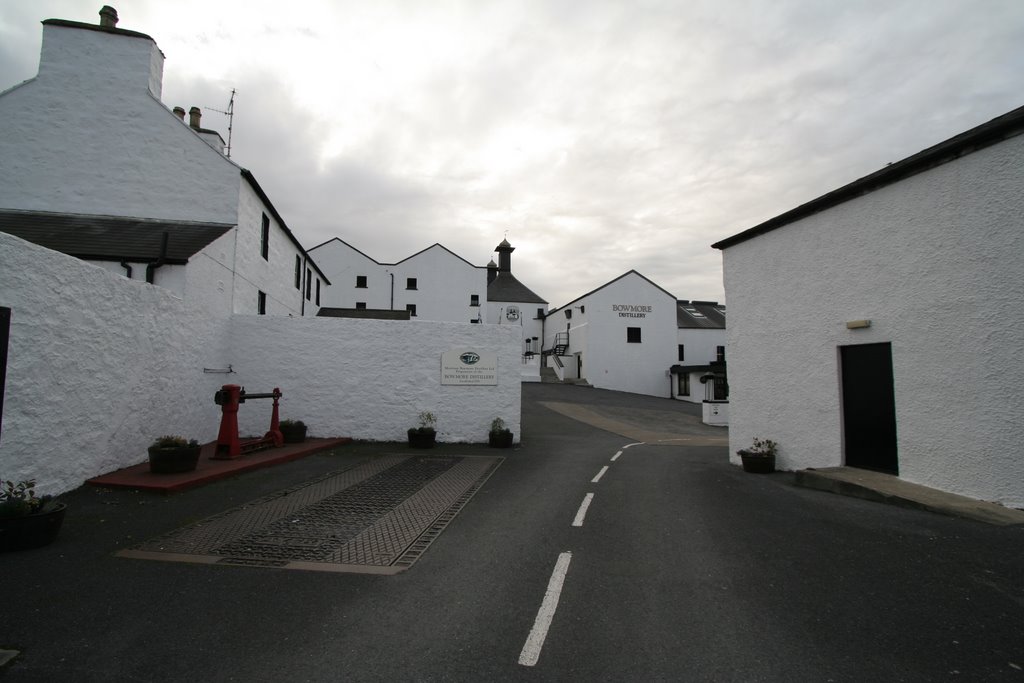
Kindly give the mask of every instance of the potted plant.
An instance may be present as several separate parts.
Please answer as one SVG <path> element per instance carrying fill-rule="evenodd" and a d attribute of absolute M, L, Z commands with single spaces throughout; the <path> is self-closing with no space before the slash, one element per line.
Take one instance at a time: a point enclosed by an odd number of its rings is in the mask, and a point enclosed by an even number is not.
<path fill-rule="evenodd" d="M 177 473 L 191 471 L 195 469 L 200 455 L 201 447 L 197 440 L 193 439 L 189 440 L 181 436 L 168 435 L 157 438 L 148 449 L 150 471 L 154 473 Z"/>
<path fill-rule="evenodd" d="M 769 473 L 774 472 L 777 443 L 771 440 L 755 437 L 751 448 L 737 451 L 741 458 L 744 471 L 754 473 Z"/>
<path fill-rule="evenodd" d="M 52 542 L 56 537 L 62 524 L 67 505 L 53 500 L 47 495 L 38 498 L 35 494 L 35 480 L 27 480 L 16 482 L 5 480 L 0 488 L 0 552 L 42 547 Z"/>
<path fill-rule="evenodd" d="M 433 447 L 435 443 L 436 433 L 435 427 L 436 421 L 436 417 L 430 411 L 424 411 L 419 414 L 418 418 L 419 422 L 419 427 L 408 429 L 408 439 L 410 447 L 415 448 L 428 449 Z"/>
<path fill-rule="evenodd" d="M 292 420 L 287 419 L 279 421 L 279 429 L 283 436 L 285 443 L 301 443 L 305 441 L 307 432 L 307 426 L 300 420 Z"/>
<path fill-rule="evenodd" d="M 491 423 L 489 434 L 489 446 L 495 448 L 511 448 L 513 444 L 513 432 L 505 426 L 504 422 L 500 417 L 496 417 Z"/>

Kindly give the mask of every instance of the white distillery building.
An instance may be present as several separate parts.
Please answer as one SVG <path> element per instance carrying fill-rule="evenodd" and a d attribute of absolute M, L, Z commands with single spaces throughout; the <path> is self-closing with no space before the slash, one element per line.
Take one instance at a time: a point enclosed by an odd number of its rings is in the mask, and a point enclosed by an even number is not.
<path fill-rule="evenodd" d="M 300 316 L 315 314 L 328 283 L 251 173 L 229 160 L 220 134 L 202 127 L 200 109 L 193 107 L 186 122 L 184 108 L 170 109 L 161 102 L 164 56 L 150 35 L 117 28 L 117 12 L 104 6 L 98 25 L 55 19 L 44 20 L 38 76 L 0 93 L 0 113 L 5 125 L 0 141 L 0 230 L 45 247 L 81 258 L 128 278 L 161 285 L 208 314 L 259 313 Z"/>
<path fill-rule="evenodd" d="M 1024 508 L 1024 358 L 1024 106 L 713 245 L 723 251 L 725 288 L 731 310 L 728 336 L 731 395 L 730 451 L 748 446 L 754 437 L 771 438 L 779 443 L 778 462 L 783 469 L 847 466 L 885 471 L 917 484 Z"/>
<path fill-rule="evenodd" d="M 593 387 L 700 402 L 708 398 L 700 379 L 708 375 L 719 375 L 718 384 L 722 389 L 721 400 L 725 400 L 725 307 L 713 302 L 682 301 L 636 271 L 632 270 L 548 313 L 544 322 L 544 351 L 548 364 L 563 381 L 582 380 Z"/>
<path fill-rule="evenodd" d="M 518 280 L 512 273 L 511 255 L 514 249 L 505 239 L 496 247 L 499 263 L 490 262 L 487 266 L 477 266 L 437 243 L 396 263 L 381 263 L 340 239 L 336 237 L 309 250 L 333 284 L 324 294 L 322 314 L 343 317 L 394 317 L 380 313 L 405 312 L 413 320 L 512 325 L 522 328 L 524 354 L 539 354 L 543 318 L 547 310 L 547 303 Z"/>

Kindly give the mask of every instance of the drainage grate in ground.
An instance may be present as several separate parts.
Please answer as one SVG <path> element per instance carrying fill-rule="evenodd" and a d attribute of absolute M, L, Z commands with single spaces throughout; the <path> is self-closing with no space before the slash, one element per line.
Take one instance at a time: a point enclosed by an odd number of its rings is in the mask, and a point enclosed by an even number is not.
<path fill-rule="evenodd" d="M 384 455 L 364 464 L 287 489 L 118 553 L 122 557 L 175 561 L 318 570 L 389 574 L 401 571 L 412 565 L 500 464 L 503 458 L 490 456 L 418 456 Z"/>

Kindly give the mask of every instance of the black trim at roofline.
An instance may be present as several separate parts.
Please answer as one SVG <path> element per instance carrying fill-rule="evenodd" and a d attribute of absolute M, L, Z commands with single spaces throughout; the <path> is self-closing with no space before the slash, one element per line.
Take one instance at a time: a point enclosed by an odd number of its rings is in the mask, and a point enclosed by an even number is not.
<path fill-rule="evenodd" d="M 575 303 L 609 286 L 631 274 L 635 274 L 650 284 L 654 287 L 670 297 L 678 303 L 677 297 L 634 269 L 631 269 L 623 274 L 559 307 L 549 310 L 547 316 L 551 315 L 570 306 Z"/>
<path fill-rule="evenodd" d="M 60 19 L 47 19 L 40 22 L 44 25 L 50 25 L 71 28 L 90 30 L 95 31 L 130 37 L 147 39 L 155 43 L 155 40 L 150 36 L 140 32 L 112 27 Z"/>
<path fill-rule="evenodd" d="M 966 155 L 1024 133 L 1024 105 L 971 129 L 857 180 L 753 227 L 710 245 L 716 249 L 724 249 L 784 226 L 949 162 Z"/>

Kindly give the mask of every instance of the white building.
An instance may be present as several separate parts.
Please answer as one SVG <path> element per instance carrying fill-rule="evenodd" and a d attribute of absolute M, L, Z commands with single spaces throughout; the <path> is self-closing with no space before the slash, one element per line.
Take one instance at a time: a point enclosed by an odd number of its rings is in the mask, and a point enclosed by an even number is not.
<path fill-rule="evenodd" d="M 606 284 L 548 313 L 544 322 L 544 347 L 548 362 L 560 379 L 584 380 L 593 387 L 701 402 L 707 397 L 699 378 L 712 373 L 710 363 L 724 360 L 725 334 L 724 307 L 714 302 L 696 302 L 682 301 L 636 271 L 632 270 Z M 724 366 L 717 373 L 724 377 Z"/>
<path fill-rule="evenodd" d="M 381 263 L 340 239 L 335 238 L 309 249 L 333 284 L 324 295 L 322 314 L 346 317 L 369 317 L 374 312 L 408 312 L 410 319 L 485 324 L 515 325 L 522 328 L 524 354 L 531 365 L 536 365 L 529 357 L 540 352 L 543 320 L 548 304 L 512 275 L 511 256 L 514 249 L 505 239 L 495 249 L 499 257 L 499 263 L 490 262 L 487 266 L 476 266 L 440 244 L 435 244 L 396 263 Z"/>
<path fill-rule="evenodd" d="M 723 251 L 725 288 L 731 313 L 728 336 L 731 401 L 730 451 L 748 446 L 755 436 L 779 442 L 778 465 L 785 469 L 847 465 L 891 472 L 913 483 L 1024 508 L 1024 358 L 1024 108 L 1020 108 L 713 245 Z"/>
<path fill-rule="evenodd" d="M 184 108 L 172 110 L 160 102 L 164 56 L 150 36 L 116 27 L 117 12 L 105 6 L 100 25 L 53 19 L 45 20 L 38 76 L 0 93 L 0 115 L 5 125 L 0 141 L 0 230 L 100 265 L 118 274 L 167 287 L 194 307 L 216 315 L 251 313 L 314 315 L 329 280 L 319 271 L 253 176 L 226 157 L 221 136 L 201 126 L 201 112 L 193 106 L 186 124 Z"/>

